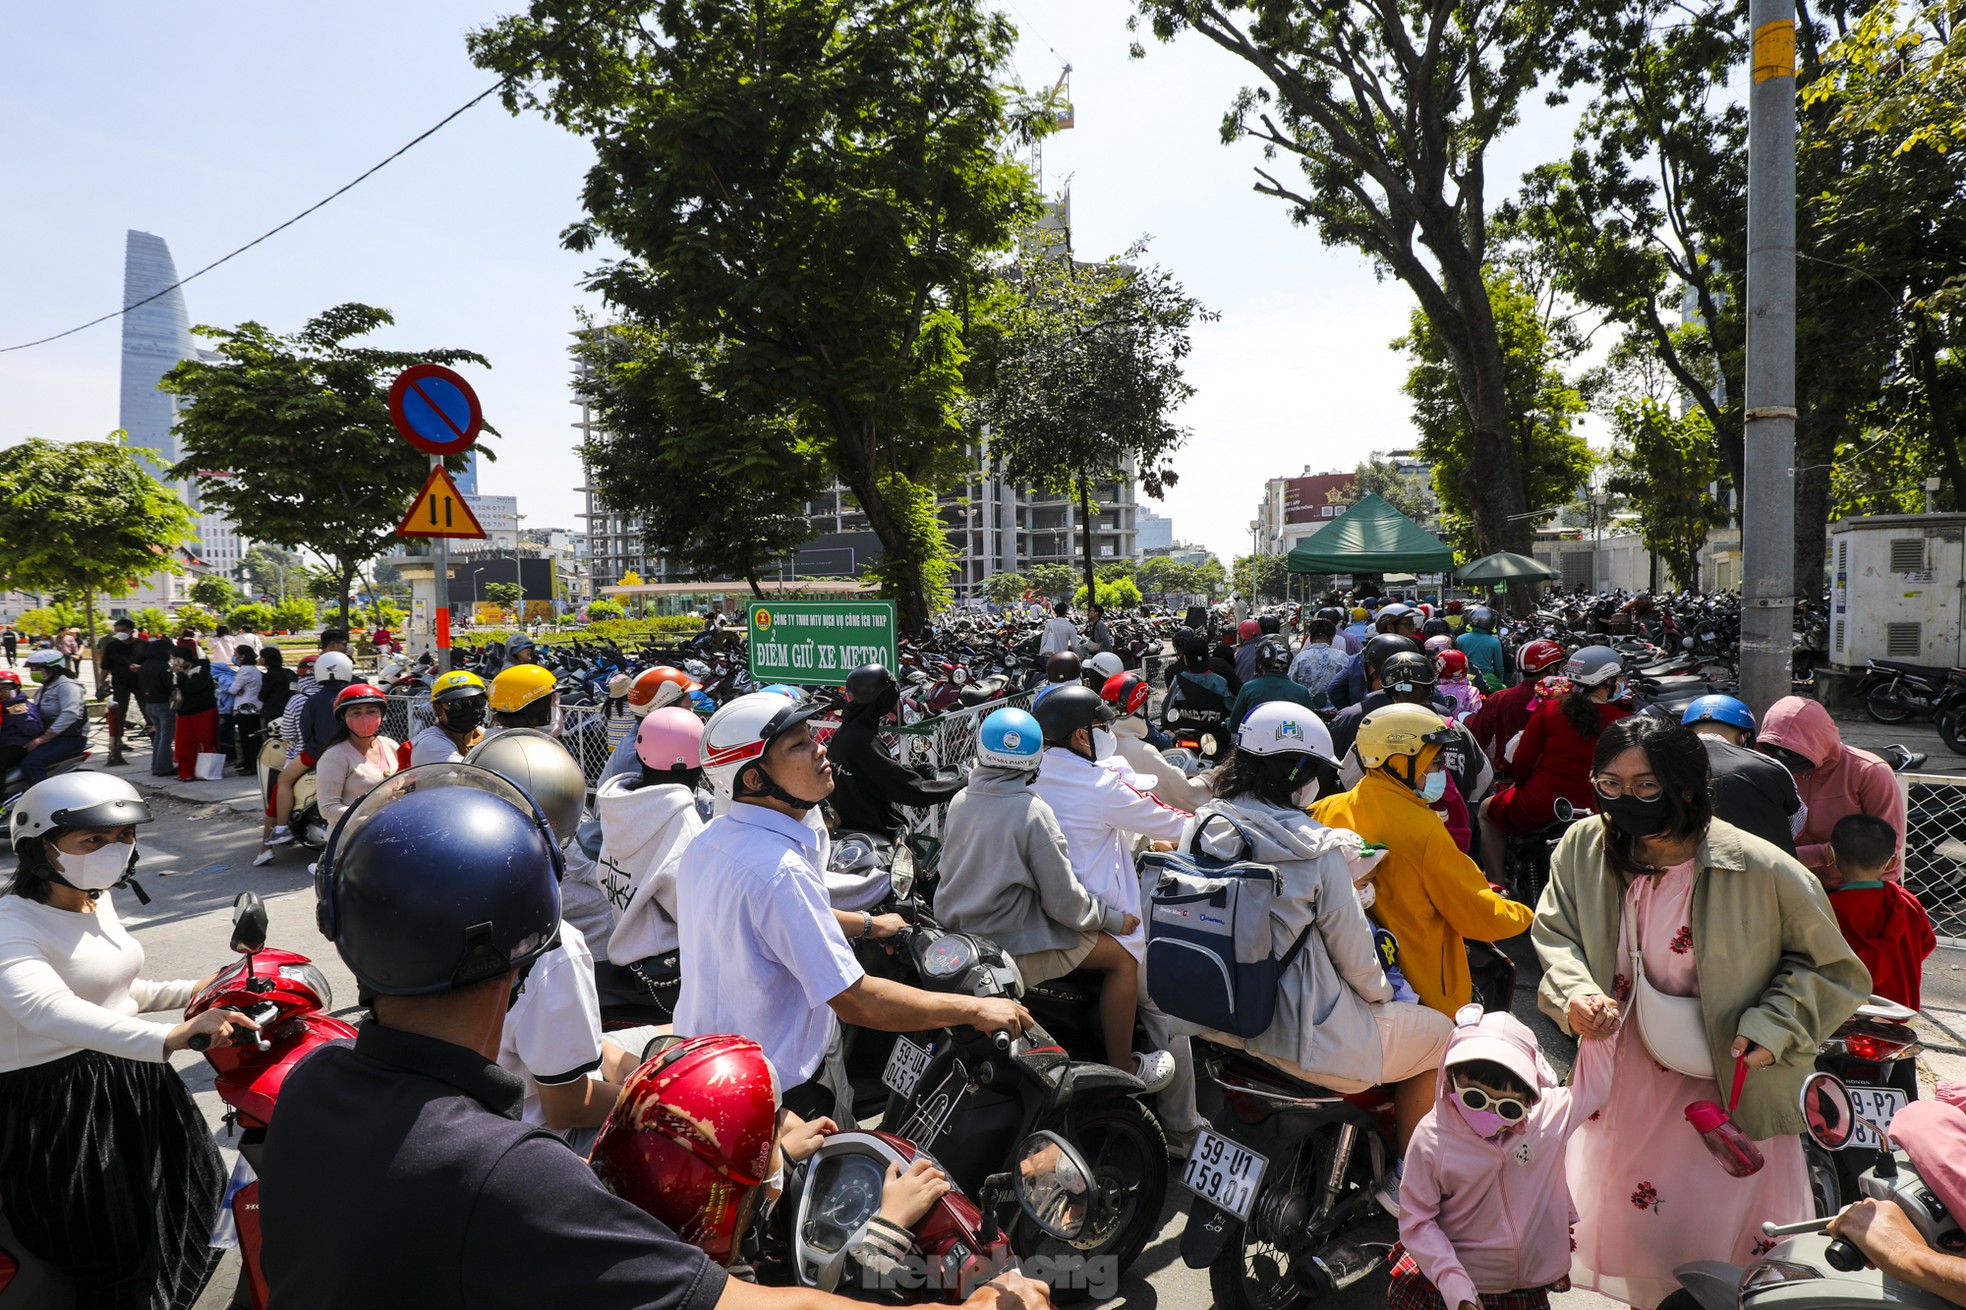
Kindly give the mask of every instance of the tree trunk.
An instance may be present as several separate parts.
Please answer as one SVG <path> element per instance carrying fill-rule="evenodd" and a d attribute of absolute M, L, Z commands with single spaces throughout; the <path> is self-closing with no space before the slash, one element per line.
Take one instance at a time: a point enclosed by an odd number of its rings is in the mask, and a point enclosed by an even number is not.
<path fill-rule="evenodd" d="M 877 570 L 885 589 L 897 603 L 897 618 L 901 635 L 919 635 L 927 629 L 929 614 L 922 570 L 925 560 L 902 522 L 898 521 L 881 495 L 881 478 L 873 459 L 874 439 L 861 437 L 859 416 L 848 412 L 836 412 L 829 415 L 836 436 L 838 475 L 867 516 L 869 528 L 881 542 L 883 559 Z"/>
<path fill-rule="evenodd" d="M 95 685 L 104 686 L 104 672 L 99 661 L 94 624 L 94 590 L 92 585 L 85 585 L 83 591 L 85 616 L 84 639 L 92 669 Z"/>
<path fill-rule="evenodd" d="M 1084 475 L 1079 476 L 1079 501 L 1083 547 L 1083 572 L 1088 595 L 1087 600 L 1088 607 L 1097 601 L 1095 582 L 1094 557 L 1094 539 L 1090 503 L 1089 486 Z"/>
<path fill-rule="evenodd" d="M 1820 598 L 1824 589 L 1823 575 L 1830 513 L 1831 463 L 1841 421 L 1827 419 L 1805 407 L 1796 425 L 1794 516 L 1794 545 L 1792 571 L 1793 595 L 1802 599 Z"/>
<path fill-rule="evenodd" d="M 766 599 L 765 594 L 762 590 L 755 568 L 747 572 L 744 579 L 750 587 L 754 598 L 761 601 Z"/>
<path fill-rule="evenodd" d="M 351 588 L 356 567 L 351 563 L 342 565 L 338 570 L 337 575 L 339 595 L 339 625 L 345 633 L 350 630 L 350 609 L 348 595 Z"/>

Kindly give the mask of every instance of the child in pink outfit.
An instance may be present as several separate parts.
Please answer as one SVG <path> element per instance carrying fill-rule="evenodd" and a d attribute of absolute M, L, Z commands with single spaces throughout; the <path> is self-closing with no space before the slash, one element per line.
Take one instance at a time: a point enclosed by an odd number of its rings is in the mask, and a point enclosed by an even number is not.
<path fill-rule="evenodd" d="M 1571 1256 L 1569 1232 L 1573 1213 L 1565 1171 L 1566 1141 L 1608 1098 L 1616 1037 L 1582 1040 L 1570 1087 L 1560 1087 L 1531 1030 L 1511 1015 L 1468 1006 L 1459 1013 L 1440 1069 L 1436 1107 L 1422 1120 L 1405 1153 L 1399 1215 L 1400 1244 L 1395 1249 L 1388 1305 L 1396 1310 L 1545 1310 L 1550 1290 L 1567 1290 Z"/>

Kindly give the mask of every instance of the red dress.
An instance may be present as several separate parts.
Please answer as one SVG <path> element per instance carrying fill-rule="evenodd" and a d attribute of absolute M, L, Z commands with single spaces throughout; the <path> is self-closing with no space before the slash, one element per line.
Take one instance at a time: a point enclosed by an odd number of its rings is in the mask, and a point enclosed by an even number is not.
<path fill-rule="evenodd" d="M 1560 796 L 1581 810 L 1595 810 L 1599 804 L 1589 775 L 1598 739 L 1578 733 L 1563 710 L 1563 701 L 1553 698 L 1545 701 L 1530 715 L 1510 765 L 1515 784 L 1498 792 L 1488 808 L 1488 819 L 1508 832 L 1531 832 L 1555 823 L 1554 803 Z M 1596 706 L 1600 732 L 1630 712 L 1605 702 Z"/>

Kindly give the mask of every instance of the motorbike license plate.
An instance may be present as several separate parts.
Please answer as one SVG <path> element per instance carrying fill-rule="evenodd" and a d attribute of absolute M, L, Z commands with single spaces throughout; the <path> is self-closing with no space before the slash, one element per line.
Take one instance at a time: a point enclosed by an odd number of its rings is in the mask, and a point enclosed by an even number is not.
<path fill-rule="evenodd" d="M 1232 1214 L 1239 1220 L 1246 1220 L 1259 1184 L 1267 1165 L 1267 1157 L 1203 1129 L 1188 1157 L 1181 1181 L 1184 1186 L 1213 1205 Z"/>
<path fill-rule="evenodd" d="M 1907 1104 L 1907 1095 L 1897 1088 L 1850 1084 L 1848 1088 L 1858 1122 L 1849 1147 L 1875 1149 L 1881 1144 L 1876 1130 L 1887 1130 L 1896 1112 Z"/>
<path fill-rule="evenodd" d="M 932 1051 L 918 1045 L 905 1036 L 897 1036 L 889 1059 L 882 1075 L 882 1083 L 904 1098 L 911 1096 L 919 1079 L 930 1063 Z"/>

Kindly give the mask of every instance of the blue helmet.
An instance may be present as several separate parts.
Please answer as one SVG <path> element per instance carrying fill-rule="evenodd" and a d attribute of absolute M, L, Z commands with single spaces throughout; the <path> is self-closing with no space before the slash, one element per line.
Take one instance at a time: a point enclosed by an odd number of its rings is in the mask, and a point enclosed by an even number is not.
<path fill-rule="evenodd" d="M 1758 725 L 1754 715 L 1745 703 L 1734 697 L 1716 694 L 1703 696 L 1695 700 L 1688 706 L 1681 719 L 1682 726 L 1703 722 L 1715 722 L 1741 729 L 1752 735 L 1758 731 Z"/>
<path fill-rule="evenodd" d="M 1043 733 L 1036 718 L 1024 709 L 1004 708 L 990 713 L 980 726 L 975 759 L 983 766 L 1030 772 L 1036 768 L 1044 749 Z"/>
<path fill-rule="evenodd" d="M 776 683 L 760 688 L 762 692 L 784 696 L 797 701 L 803 699 L 805 693 L 799 688 L 785 683 Z"/>

